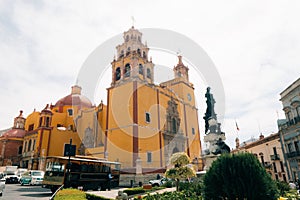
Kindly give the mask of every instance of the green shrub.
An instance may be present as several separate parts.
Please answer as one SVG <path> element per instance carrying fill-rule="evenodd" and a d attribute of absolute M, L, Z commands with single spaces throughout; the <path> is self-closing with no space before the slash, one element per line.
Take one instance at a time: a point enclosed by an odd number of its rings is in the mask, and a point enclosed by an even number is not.
<path fill-rule="evenodd" d="M 219 199 L 221 198 L 226 199 L 245 199 L 252 200 L 256 199 L 273 200 L 277 199 L 278 193 L 276 185 L 264 168 L 255 156 L 249 153 L 242 153 L 238 154 L 224 154 L 220 156 L 217 160 L 212 163 L 212 165 L 204 177 L 204 199 Z"/>
<path fill-rule="evenodd" d="M 101 197 L 102 196 L 97 196 L 93 194 L 86 193 L 86 199 L 91 200 L 111 200 L 109 198 Z"/>
<path fill-rule="evenodd" d="M 86 198 L 86 193 L 82 191 L 75 189 L 62 189 L 64 190 L 60 190 L 55 196 L 54 200 L 68 200 L 70 199 L 75 200 L 85 200 Z"/>
<path fill-rule="evenodd" d="M 127 193 L 127 195 L 133 195 L 138 194 L 145 193 L 145 190 L 144 189 L 140 187 L 135 187 L 137 188 L 130 188 L 123 191 L 125 193 Z"/>
<path fill-rule="evenodd" d="M 202 197 L 195 194 L 196 193 L 182 192 L 165 192 L 161 194 L 155 194 L 151 195 L 149 194 L 142 199 L 149 200 L 158 200 L 156 199 L 165 200 L 175 200 L 179 199 L 190 200 L 202 200 Z"/>
<path fill-rule="evenodd" d="M 289 184 L 283 181 L 276 181 L 276 183 L 280 196 L 284 196 L 286 192 L 290 191 L 290 187 Z"/>
<path fill-rule="evenodd" d="M 198 179 L 194 179 L 194 181 L 192 182 L 180 182 L 179 185 L 179 191 L 182 191 L 186 193 L 194 193 L 199 196 L 200 195 L 202 195 L 203 185 L 203 183 Z"/>
<path fill-rule="evenodd" d="M 173 185 L 173 181 L 166 181 L 163 185 L 163 187 L 169 188 L 173 187 L 174 183 Z"/>

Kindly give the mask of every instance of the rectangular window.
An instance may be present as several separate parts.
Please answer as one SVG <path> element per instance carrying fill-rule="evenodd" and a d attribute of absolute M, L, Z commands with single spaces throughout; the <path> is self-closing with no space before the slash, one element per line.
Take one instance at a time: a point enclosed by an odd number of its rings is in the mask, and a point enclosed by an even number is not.
<path fill-rule="evenodd" d="M 298 153 L 299 151 L 299 141 L 295 141 L 294 143 L 295 149 Z"/>
<path fill-rule="evenodd" d="M 152 162 L 152 152 L 147 152 L 147 161 L 148 163 Z"/>
<path fill-rule="evenodd" d="M 35 149 L 36 141 L 37 140 L 33 140 L 33 151 Z"/>
<path fill-rule="evenodd" d="M 275 156 L 277 155 L 277 152 L 276 147 L 273 147 L 273 151 Z"/>
<path fill-rule="evenodd" d="M 50 125 L 50 118 L 48 117 L 46 117 L 46 127 L 49 127 Z"/>
<path fill-rule="evenodd" d="M 284 166 L 282 161 L 280 161 L 281 171 L 282 172 L 286 171 L 284 170 Z"/>
<path fill-rule="evenodd" d="M 275 173 L 277 173 L 276 163 L 273 163 L 273 168 Z"/>
<path fill-rule="evenodd" d="M 146 116 L 146 122 L 149 123 L 150 123 L 151 120 L 150 113 L 146 112 L 145 118 Z"/>
<path fill-rule="evenodd" d="M 68 109 L 67 112 L 68 110 L 68 115 L 71 116 L 73 116 L 73 109 Z"/>
<path fill-rule="evenodd" d="M 192 134 L 195 135 L 195 130 L 196 129 L 192 128 Z"/>
<path fill-rule="evenodd" d="M 292 143 L 289 143 L 287 144 L 288 150 L 289 153 L 293 152 Z"/>
<path fill-rule="evenodd" d="M 34 128 L 34 124 L 30 124 L 28 128 L 28 131 L 32 131 Z"/>

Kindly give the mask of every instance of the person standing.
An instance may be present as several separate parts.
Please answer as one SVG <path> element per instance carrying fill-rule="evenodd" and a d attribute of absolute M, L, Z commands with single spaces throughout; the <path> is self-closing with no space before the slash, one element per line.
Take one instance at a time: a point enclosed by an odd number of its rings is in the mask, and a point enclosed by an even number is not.
<path fill-rule="evenodd" d="M 113 177 L 110 171 L 108 174 L 108 189 L 110 192 L 111 188 L 111 181 Z"/>

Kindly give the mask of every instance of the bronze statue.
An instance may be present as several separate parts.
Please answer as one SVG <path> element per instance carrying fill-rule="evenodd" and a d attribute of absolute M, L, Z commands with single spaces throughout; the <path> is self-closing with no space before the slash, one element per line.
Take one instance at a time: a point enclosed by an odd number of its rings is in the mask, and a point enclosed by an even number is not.
<path fill-rule="evenodd" d="M 205 121 L 205 133 L 206 135 L 209 129 L 209 125 L 208 123 L 209 119 L 213 119 L 211 118 L 217 119 L 214 109 L 214 104 L 216 103 L 213 96 L 210 92 L 210 87 L 207 87 L 207 91 L 205 95 L 205 96 L 207 99 L 206 101 L 207 107 L 205 115 L 203 118 Z"/>

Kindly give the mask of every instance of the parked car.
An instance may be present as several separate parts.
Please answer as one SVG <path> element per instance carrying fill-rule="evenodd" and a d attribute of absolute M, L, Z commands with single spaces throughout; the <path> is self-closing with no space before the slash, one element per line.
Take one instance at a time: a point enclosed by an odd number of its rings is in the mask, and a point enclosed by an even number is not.
<path fill-rule="evenodd" d="M 18 176 L 18 182 L 20 182 L 20 179 L 23 174 L 28 171 L 27 169 L 23 168 L 18 168 L 16 175 Z"/>
<path fill-rule="evenodd" d="M 165 178 L 160 178 L 162 179 L 154 180 L 150 180 L 149 182 L 153 187 L 157 186 L 161 186 L 168 181 L 171 181 L 171 179 Z"/>
<path fill-rule="evenodd" d="M 20 180 L 20 184 L 23 185 L 29 185 L 30 184 L 32 179 L 30 174 L 28 173 L 30 172 L 25 172 L 25 173 L 21 175 Z"/>
<path fill-rule="evenodd" d="M 1 177 L 1 175 L 0 175 L 1 179 L 0 180 L 0 196 L 4 195 L 3 194 L 3 191 L 5 187 L 5 181 L 6 181 L 4 177 L 3 179 L 4 176 Z"/>
<path fill-rule="evenodd" d="M 11 183 L 17 183 L 19 182 L 18 177 L 15 172 L 7 172 L 4 174 L 5 182 L 6 184 Z"/>
<path fill-rule="evenodd" d="M 41 185 L 44 177 L 44 171 L 36 170 L 31 170 L 27 172 L 26 172 L 21 176 L 20 180 L 20 184 L 23 185 L 27 184 L 32 185 Z"/>

